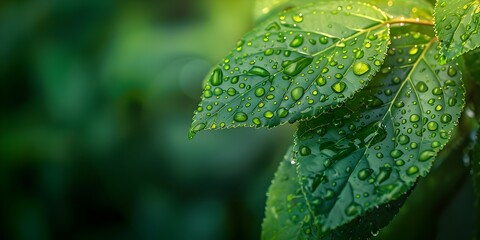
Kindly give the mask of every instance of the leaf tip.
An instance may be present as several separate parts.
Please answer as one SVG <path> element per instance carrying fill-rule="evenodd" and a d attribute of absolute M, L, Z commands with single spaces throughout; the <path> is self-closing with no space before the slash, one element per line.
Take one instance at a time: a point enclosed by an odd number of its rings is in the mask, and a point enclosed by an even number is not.
<path fill-rule="evenodd" d="M 196 124 L 194 123 L 196 122 L 192 123 L 192 126 L 189 131 L 188 137 L 191 141 L 193 139 L 196 134 L 197 133 L 202 130 L 206 127 L 206 124 L 204 123 L 200 123 Z"/>

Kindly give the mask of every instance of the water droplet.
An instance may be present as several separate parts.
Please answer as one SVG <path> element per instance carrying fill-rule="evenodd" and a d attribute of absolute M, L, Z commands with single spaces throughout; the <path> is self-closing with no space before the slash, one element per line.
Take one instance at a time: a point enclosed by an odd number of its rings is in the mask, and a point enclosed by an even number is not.
<path fill-rule="evenodd" d="M 262 97 L 265 93 L 265 89 L 262 87 L 260 87 L 256 89 L 255 92 L 255 96 L 260 97 Z"/>
<path fill-rule="evenodd" d="M 248 119 L 248 115 L 242 112 L 239 112 L 234 115 L 234 120 L 238 122 L 244 122 Z"/>
<path fill-rule="evenodd" d="M 236 94 L 236 90 L 234 88 L 230 88 L 227 90 L 227 94 L 231 96 L 237 95 Z"/>
<path fill-rule="evenodd" d="M 336 75 L 335 73 L 335 78 L 339 79 L 343 78 L 343 74 L 339 73 L 337 73 Z"/>
<path fill-rule="evenodd" d="M 270 73 L 265 69 L 261 67 L 255 66 L 253 66 L 248 72 L 249 74 L 261 76 L 261 77 L 265 77 L 270 76 Z"/>
<path fill-rule="evenodd" d="M 260 125 L 261 124 L 261 120 L 259 118 L 255 118 L 251 121 L 256 125 Z"/>
<path fill-rule="evenodd" d="M 324 197 L 326 200 L 330 200 L 334 198 L 335 194 L 335 192 L 331 189 L 327 189 L 325 194 Z"/>
<path fill-rule="evenodd" d="M 457 72 L 457 70 L 451 66 L 449 66 L 448 71 L 449 72 L 447 72 L 450 77 L 452 77 L 456 76 Z"/>
<path fill-rule="evenodd" d="M 405 135 L 400 135 L 398 139 L 398 142 L 402 145 L 408 144 L 410 141 L 410 140 L 409 136 Z"/>
<path fill-rule="evenodd" d="M 413 55 L 417 54 L 419 49 L 418 48 L 417 46 L 414 47 L 409 50 L 409 55 Z"/>
<path fill-rule="evenodd" d="M 372 169 L 368 168 L 364 169 L 363 169 L 358 172 L 358 178 L 361 180 L 366 180 L 374 171 Z"/>
<path fill-rule="evenodd" d="M 303 21 L 303 16 L 300 12 L 298 15 L 294 15 L 292 18 L 294 22 L 299 23 Z"/>
<path fill-rule="evenodd" d="M 435 152 L 434 151 L 426 150 L 422 152 L 419 157 L 419 161 L 425 162 L 426 161 L 430 159 L 435 156 Z"/>
<path fill-rule="evenodd" d="M 452 118 L 452 116 L 450 114 L 446 113 L 442 115 L 440 119 L 441 119 L 441 122 L 446 124 L 450 122 L 451 122 Z"/>
<path fill-rule="evenodd" d="M 419 92 L 423 93 L 427 91 L 428 91 L 428 87 L 425 82 L 421 81 L 420 81 L 416 84 L 416 88 Z"/>
<path fill-rule="evenodd" d="M 319 40 L 320 43 L 323 44 L 327 44 L 328 42 L 328 38 L 326 37 L 321 37 Z"/>
<path fill-rule="evenodd" d="M 437 87 L 433 89 L 432 92 L 434 95 L 442 95 L 443 94 L 443 90 L 441 88 Z"/>
<path fill-rule="evenodd" d="M 355 203 L 352 203 L 352 204 L 348 206 L 345 210 L 345 214 L 348 216 L 356 216 L 361 213 L 362 209 L 363 208 L 359 205 Z"/>
<path fill-rule="evenodd" d="M 338 82 L 334 84 L 331 87 L 333 91 L 337 93 L 341 93 L 345 90 L 346 86 L 346 83 L 342 82 Z"/>
<path fill-rule="evenodd" d="M 214 86 L 218 86 L 222 83 L 223 73 L 221 69 L 218 68 L 214 70 L 210 79 L 210 83 Z"/>
<path fill-rule="evenodd" d="M 266 111 L 264 114 L 264 117 L 270 119 L 274 116 L 274 113 L 270 111 Z"/>
<path fill-rule="evenodd" d="M 216 89 L 215 87 L 213 94 L 214 92 L 214 95 L 218 96 L 222 95 L 223 91 L 221 88 L 217 87 Z"/>
<path fill-rule="evenodd" d="M 353 67 L 353 71 L 355 75 L 360 76 L 366 73 L 370 70 L 370 66 L 368 64 L 361 62 L 356 62 Z"/>
<path fill-rule="evenodd" d="M 395 163 L 396 166 L 402 166 L 406 163 L 402 160 L 400 159 L 398 160 L 396 160 Z"/>
<path fill-rule="evenodd" d="M 304 94 L 304 88 L 302 87 L 296 87 L 296 88 L 292 90 L 291 95 L 292 99 L 295 101 L 299 100 Z"/>
<path fill-rule="evenodd" d="M 458 101 L 454 98 L 449 98 L 448 101 L 448 105 L 451 106 L 455 106 L 457 102 Z"/>
<path fill-rule="evenodd" d="M 416 114 L 412 114 L 410 117 L 410 121 L 413 122 L 418 122 L 420 120 L 420 116 Z"/>
<path fill-rule="evenodd" d="M 376 178 L 376 181 L 379 183 L 381 183 L 385 181 L 390 177 L 392 170 L 392 168 L 388 167 L 380 167 L 380 171 Z"/>
<path fill-rule="evenodd" d="M 287 116 L 289 112 L 288 111 L 287 109 L 283 108 L 279 108 L 277 111 L 277 115 L 281 118 L 283 118 Z"/>
<path fill-rule="evenodd" d="M 298 47 L 302 45 L 304 41 L 304 39 L 303 35 L 299 34 L 300 35 L 296 35 L 294 39 L 291 41 L 290 46 L 293 47 Z"/>
<path fill-rule="evenodd" d="M 212 92 L 209 90 L 205 90 L 203 94 L 205 98 L 209 98 L 213 96 Z"/>
<path fill-rule="evenodd" d="M 316 80 L 316 82 L 318 86 L 322 86 L 326 84 L 326 82 L 327 82 L 325 78 L 321 76 L 319 76 Z"/>
<path fill-rule="evenodd" d="M 202 130 L 206 127 L 206 124 L 204 123 L 200 123 L 196 125 L 190 129 L 189 138 L 190 139 L 192 139 L 196 133 Z"/>
<path fill-rule="evenodd" d="M 301 146 L 300 148 L 300 152 L 299 150 L 301 156 L 307 156 L 311 154 L 311 149 L 309 147 L 305 146 Z"/>
<path fill-rule="evenodd" d="M 308 57 L 301 57 L 289 62 L 288 61 L 285 67 L 284 65 L 284 73 L 290 76 L 295 76 L 298 74 L 311 63 L 313 59 Z"/>
<path fill-rule="evenodd" d="M 438 126 L 438 123 L 433 121 L 432 121 L 428 123 L 427 126 L 428 130 L 433 131 L 437 130 Z"/>
<path fill-rule="evenodd" d="M 274 52 L 275 51 L 271 48 L 269 48 L 264 51 L 265 56 L 269 56 L 273 54 Z"/>
<path fill-rule="evenodd" d="M 398 158 L 402 156 L 403 154 L 404 153 L 400 150 L 397 149 L 393 150 L 390 152 L 390 156 L 393 158 Z"/>
<path fill-rule="evenodd" d="M 414 175 L 414 174 L 418 173 L 419 170 L 417 166 L 411 166 L 411 167 L 407 169 L 407 174 L 410 175 Z"/>
<path fill-rule="evenodd" d="M 364 51 L 362 50 L 358 50 L 355 54 L 355 58 L 358 59 L 360 59 L 364 57 Z"/>

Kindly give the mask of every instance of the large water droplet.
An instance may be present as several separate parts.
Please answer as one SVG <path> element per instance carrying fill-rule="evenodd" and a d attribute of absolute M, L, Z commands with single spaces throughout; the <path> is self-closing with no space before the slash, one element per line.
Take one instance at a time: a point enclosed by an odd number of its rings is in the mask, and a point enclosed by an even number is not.
<path fill-rule="evenodd" d="M 234 115 L 234 120 L 238 122 L 244 122 L 248 119 L 248 115 L 242 112 L 239 112 Z"/>
<path fill-rule="evenodd" d="M 370 70 L 370 66 L 368 64 L 361 62 L 356 62 L 353 67 L 353 70 L 354 74 L 360 76 L 366 73 Z"/>
<path fill-rule="evenodd" d="M 441 122 L 446 124 L 450 122 L 451 122 L 452 118 L 452 116 L 450 114 L 446 113 L 442 115 L 440 119 L 441 119 Z"/>
<path fill-rule="evenodd" d="M 456 69 L 451 66 L 449 66 L 448 73 L 449 76 L 452 77 L 456 76 L 457 72 Z"/>
<path fill-rule="evenodd" d="M 400 150 L 396 149 L 390 152 L 390 156 L 393 158 L 398 158 L 402 156 L 403 154 L 404 153 Z"/>
<path fill-rule="evenodd" d="M 255 92 L 255 96 L 260 97 L 262 97 L 265 93 L 265 89 L 262 87 L 260 87 L 256 89 Z"/>
<path fill-rule="evenodd" d="M 191 128 L 189 134 L 189 139 L 192 139 L 195 135 L 198 132 L 204 129 L 205 129 L 206 125 L 205 123 L 200 123 L 196 125 Z"/>
<path fill-rule="evenodd" d="M 416 84 L 416 88 L 419 92 L 423 93 L 427 91 L 428 91 L 428 87 L 425 82 L 421 81 L 420 81 Z"/>
<path fill-rule="evenodd" d="M 222 82 L 223 75 L 222 70 L 221 70 L 218 68 L 214 70 L 210 79 L 210 83 L 214 86 L 219 86 Z"/>
<path fill-rule="evenodd" d="M 392 168 L 388 167 L 381 167 L 380 170 L 379 174 L 377 175 L 376 180 L 379 183 L 381 183 L 385 181 L 390 177 L 392 170 Z"/>
<path fill-rule="evenodd" d="M 311 149 L 309 147 L 305 146 L 301 146 L 300 148 L 300 152 L 299 150 L 301 156 L 307 156 L 311 154 Z"/>
<path fill-rule="evenodd" d="M 410 117 L 410 121 L 413 122 L 418 122 L 420 120 L 420 116 L 416 114 L 412 114 Z"/>
<path fill-rule="evenodd" d="M 342 82 L 338 82 L 334 84 L 331 87 L 332 90 L 337 93 L 341 93 L 345 90 L 346 86 L 346 83 Z"/>
<path fill-rule="evenodd" d="M 270 73 L 265 69 L 261 67 L 255 66 L 253 66 L 248 72 L 249 74 L 261 76 L 261 77 L 265 77 L 270 76 Z"/>
<path fill-rule="evenodd" d="M 295 76 L 298 74 L 305 68 L 313 61 L 313 58 L 307 57 L 301 57 L 289 62 L 288 61 L 285 67 L 284 65 L 284 73 L 290 76 Z"/>
<path fill-rule="evenodd" d="M 428 130 L 433 131 L 437 130 L 438 126 L 438 123 L 434 121 L 430 121 L 427 125 Z"/>
<path fill-rule="evenodd" d="M 319 76 L 316 80 L 316 82 L 318 86 L 322 86 L 326 84 L 327 81 L 326 80 L 323 76 Z"/>
<path fill-rule="evenodd" d="M 410 175 L 414 175 L 414 174 L 418 173 L 419 170 L 417 166 L 411 166 L 411 167 L 407 169 L 407 174 Z"/>
<path fill-rule="evenodd" d="M 292 99 L 295 101 L 299 100 L 303 95 L 304 93 L 304 88 L 302 87 L 296 87 L 296 88 L 292 90 L 291 95 Z"/>
<path fill-rule="evenodd" d="M 428 160 L 435 156 L 435 152 L 434 151 L 426 150 L 422 152 L 419 157 L 419 161 L 422 161 L 423 162 Z"/>
<path fill-rule="evenodd" d="M 298 36 L 297 34 L 291 42 L 290 45 L 292 47 L 298 47 L 302 45 L 304 41 L 304 39 L 303 35 L 299 34 Z"/>
<path fill-rule="evenodd" d="M 273 117 L 274 115 L 274 113 L 270 111 L 266 111 L 264 114 L 264 117 L 269 119 Z"/>
<path fill-rule="evenodd" d="M 287 109 L 283 108 L 279 108 L 277 111 L 277 115 L 281 118 L 283 118 L 287 116 L 289 112 Z"/>
<path fill-rule="evenodd" d="M 403 145 L 407 144 L 411 141 L 410 140 L 409 136 L 405 135 L 400 135 L 398 139 L 398 142 Z"/>
<path fill-rule="evenodd" d="M 374 171 L 372 169 L 368 168 L 364 169 L 363 169 L 358 172 L 358 178 L 361 180 L 366 180 Z"/>

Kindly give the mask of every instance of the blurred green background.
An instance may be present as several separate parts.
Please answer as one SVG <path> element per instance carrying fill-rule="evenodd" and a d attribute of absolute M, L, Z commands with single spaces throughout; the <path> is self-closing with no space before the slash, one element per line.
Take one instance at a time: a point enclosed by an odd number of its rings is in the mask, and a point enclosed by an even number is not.
<path fill-rule="evenodd" d="M 279 161 L 292 138 L 293 128 L 287 126 L 272 130 L 239 129 L 200 133 L 192 142 L 187 139 L 193 111 L 200 100 L 202 80 L 212 66 L 227 53 L 253 24 L 252 0 L 225 1 L 221 0 L 132 1 L 92 0 L 34 0 L 30 1 L 1 1 L 0 6 L 0 208 L 1 223 L 0 239 L 255 239 L 259 237 L 266 191 Z"/>
<path fill-rule="evenodd" d="M 278 164 L 292 139 L 295 126 L 284 126 L 270 130 L 238 129 L 200 133 L 190 142 L 187 137 L 193 111 L 198 104 L 203 79 L 211 67 L 234 47 L 238 39 L 253 26 L 254 15 L 259 13 L 253 8 L 254 0 L 206 0 L 146 1 L 42 0 L 0 2 L 0 239 L 194 239 L 198 240 L 233 239 L 259 239 L 266 192 Z M 432 210 L 439 223 L 440 239 L 449 239 L 447 234 L 462 232 L 465 237 L 471 236 L 473 203 L 470 183 L 466 177 L 455 189 L 463 185 L 460 196 L 448 195 L 453 205 L 441 200 L 441 209 Z"/>

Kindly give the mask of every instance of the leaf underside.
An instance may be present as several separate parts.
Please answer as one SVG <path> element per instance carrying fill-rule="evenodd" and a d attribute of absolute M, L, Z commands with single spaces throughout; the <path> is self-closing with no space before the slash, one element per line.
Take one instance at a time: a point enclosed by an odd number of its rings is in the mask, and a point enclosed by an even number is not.
<path fill-rule="evenodd" d="M 237 47 L 211 71 L 204 83 L 204 89 L 202 100 L 194 114 L 190 137 L 199 131 L 205 129 L 217 129 L 235 127 L 271 127 L 288 122 L 309 118 L 335 107 L 344 102 L 367 84 L 375 73 L 379 71 L 384 59 L 389 41 L 389 29 L 385 22 L 387 18 L 383 12 L 367 4 L 344 1 L 328 2 L 321 5 L 309 4 L 305 6 L 288 10 L 267 19 L 246 35 L 238 42 Z"/>
<path fill-rule="evenodd" d="M 428 36 L 416 33 L 394 37 L 382 70 L 369 85 L 348 102 L 343 107 L 321 115 L 313 120 L 301 122 L 297 131 L 295 148 L 299 177 L 310 210 L 323 231 L 333 229 L 354 219 L 369 209 L 398 198 L 412 187 L 418 177 L 427 174 L 436 155 L 448 141 L 451 131 L 456 124 L 464 105 L 464 90 L 457 64 L 453 62 L 446 65 L 439 65 L 439 45 Z"/>
<path fill-rule="evenodd" d="M 477 0 L 439 0 L 435 7 L 435 28 L 438 36 L 442 43 L 442 54 L 449 60 L 457 57 L 464 53 L 480 46 L 480 34 L 479 30 L 480 26 L 480 2 Z"/>

